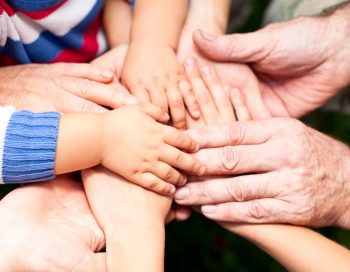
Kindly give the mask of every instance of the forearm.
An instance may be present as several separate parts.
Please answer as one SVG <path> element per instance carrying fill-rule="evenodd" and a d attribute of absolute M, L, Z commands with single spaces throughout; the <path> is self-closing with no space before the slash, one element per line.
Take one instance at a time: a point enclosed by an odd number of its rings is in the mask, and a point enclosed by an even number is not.
<path fill-rule="evenodd" d="M 132 18 L 132 13 L 130 5 L 126 1 L 122 0 L 107 0 L 105 3 L 103 18 L 103 23 L 107 37 L 110 48 L 113 48 L 121 44 L 125 43 L 129 43 L 130 33 Z"/>
<path fill-rule="evenodd" d="M 176 50 L 181 30 L 187 15 L 188 5 L 188 0 L 170 0 L 166 1 L 152 0 L 138 0 L 135 5 L 134 14 L 131 32 L 131 43 L 136 42 L 148 42 L 166 44 Z"/>
<path fill-rule="evenodd" d="M 190 5 L 189 14 L 186 23 L 186 27 L 193 31 L 197 29 L 202 29 L 207 31 L 213 34 L 224 34 L 226 30 L 228 23 L 230 10 L 231 0 L 219 0 L 221 1 L 213 0 L 192 0 Z"/>
<path fill-rule="evenodd" d="M 133 220 L 125 222 L 124 226 L 116 226 L 115 233 L 108 234 L 107 239 L 107 264 L 110 271 L 116 271 L 114 270 L 131 272 L 148 271 L 160 272 L 164 270 L 164 258 L 165 236 L 165 231 L 164 222 L 160 223 L 156 223 L 152 221 L 141 221 L 135 223 Z M 134 214 L 131 216 L 140 216 Z"/>
<path fill-rule="evenodd" d="M 249 225 L 224 225 L 227 229 L 249 240 L 255 244 L 270 255 L 285 267 L 289 271 L 347 271 L 350 266 L 350 254 L 349 250 L 326 238 L 316 232 L 306 228 L 288 225 Z"/>
<path fill-rule="evenodd" d="M 72 114 L 61 115 L 59 133 L 58 131 L 57 147 L 55 165 L 55 175 L 67 173 L 89 168 L 97 165 L 101 162 L 103 149 L 101 146 L 103 139 L 103 123 L 101 114 L 85 113 L 76 113 Z"/>

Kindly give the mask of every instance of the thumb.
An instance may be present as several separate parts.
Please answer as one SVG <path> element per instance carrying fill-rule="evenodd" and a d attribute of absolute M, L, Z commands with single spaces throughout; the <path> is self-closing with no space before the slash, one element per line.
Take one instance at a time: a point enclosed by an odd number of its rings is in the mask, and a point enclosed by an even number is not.
<path fill-rule="evenodd" d="M 244 34 L 235 34 L 218 36 L 214 36 L 201 30 L 196 30 L 193 35 L 193 39 L 194 43 L 197 47 L 204 55 L 213 60 L 218 61 L 245 62 L 244 63 L 259 61 L 270 53 L 270 44 L 265 32 L 260 31 Z"/>

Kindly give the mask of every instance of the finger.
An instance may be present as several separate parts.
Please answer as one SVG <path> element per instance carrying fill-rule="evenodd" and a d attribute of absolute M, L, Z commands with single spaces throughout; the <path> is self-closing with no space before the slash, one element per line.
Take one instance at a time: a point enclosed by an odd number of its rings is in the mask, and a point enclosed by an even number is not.
<path fill-rule="evenodd" d="M 153 118 L 155 120 L 162 123 L 166 123 L 168 122 L 170 118 L 168 114 L 162 111 L 161 108 L 155 105 L 148 103 L 140 105 L 140 107 L 141 111 Z"/>
<path fill-rule="evenodd" d="M 277 177 L 275 177 L 271 174 L 253 174 L 255 175 L 250 175 L 227 178 L 213 178 L 209 180 L 201 182 L 193 182 L 189 183 L 184 187 L 178 189 L 175 194 L 175 199 L 178 204 L 187 205 L 194 205 L 215 204 L 231 202 L 240 202 L 263 198 L 271 198 L 278 195 Z"/>
<path fill-rule="evenodd" d="M 276 153 L 266 145 L 245 145 L 241 146 L 227 146 L 220 148 L 202 149 L 198 152 L 194 154 L 195 158 L 203 165 L 206 167 L 206 175 L 222 175 L 233 174 L 260 173 L 275 170 L 276 164 L 274 153 Z"/>
<path fill-rule="evenodd" d="M 183 221 L 188 220 L 191 215 L 192 212 L 190 207 L 181 206 L 177 205 L 174 206 L 175 217 L 176 221 L 180 222 Z"/>
<path fill-rule="evenodd" d="M 210 66 L 206 66 L 201 69 L 201 75 L 213 98 L 220 116 L 223 122 L 227 123 L 235 121 L 235 117 L 233 109 L 228 97 L 225 93 L 223 86 L 221 84 L 214 67 Z"/>
<path fill-rule="evenodd" d="M 188 78 L 191 84 L 193 92 L 197 101 L 198 101 L 199 107 L 204 120 L 207 125 L 216 124 L 219 117 L 215 104 L 211 95 L 209 91 L 200 76 L 198 69 L 197 62 L 192 58 L 190 58 L 185 60 L 184 67 L 185 71 Z"/>
<path fill-rule="evenodd" d="M 232 89 L 229 95 L 232 105 L 233 105 L 237 120 L 240 121 L 246 121 L 251 120 L 251 117 L 246 104 L 243 96 L 239 89 Z"/>
<path fill-rule="evenodd" d="M 205 169 L 194 157 L 175 148 L 169 145 L 166 149 L 162 150 L 162 152 L 160 156 L 160 160 L 178 169 L 199 175 L 204 175 L 205 173 Z"/>
<path fill-rule="evenodd" d="M 96 81 L 102 83 L 107 83 L 112 81 L 114 77 L 114 75 L 113 71 L 99 67 L 95 65 L 83 63 L 53 63 L 55 64 L 50 64 L 55 70 L 63 75 L 65 75 L 71 77 L 75 77 L 87 79 L 94 81 Z"/>
<path fill-rule="evenodd" d="M 219 147 L 231 145 L 245 145 L 260 144 L 265 142 L 269 140 L 274 134 L 278 130 L 279 122 L 281 122 L 277 119 L 269 119 L 265 120 L 249 121 L 235 122 L 230 124 L 226 124 L 215 126 L 199 128 L 186 131 L 189 136 L 194 139 L 200 144 L 201 148 L 208 147 Z"/>
<path fill-rule="evenodd" d="M 61 112 L 64 113 L 85 112 L 104 113 L 108 111 L 107 109 L 95 103 L 79 97 L 68 92 L 60 92 L 60 94 L 57 100 L 57 105 L 54 106 Z"/>
<path fill-rule="evenodd" d="M 148 92 L 151 100 L 151 103 L 158 106 L 162 109 L 163 112 L 167 112 L 168 114 L 168 102 L 167 95 L 163 87 L 159 87 L 153 86 L 152 88 L 148 88 Z"/>
<path fill-rule="evenodd" d="M 138 100 L 131 96 L 123 86 L 118 84 L 104 84 L 85 79 L 72 78 L 68 78 L 68 80 L 63 78 L 63 82 L 61 83 L 66 91 L 85 99 L 101 105 L 107 106 L 112 108 L 116 108 L 126 104 L 133 104 L 138 103 Z"/>
<path fill-rule="evenodd" d="M 134 181 L 135 183 L 140 185 L 145 188 L 162 195 L 173 195 L 175 191 L 175 186 L 162 180 L 153 174 L 151 173 L 143 173 L 141 176 L 141 181 Z"/>
<path fill-rule="evenodd" d="M 167 164 L 163 162 L 160 162 L 155 165 L 152 165 L 152 169 L 149 169 L 150 173 L 151 172 L 164 181 L 172 184 L 176 186 L 182 186 L 186 184 L 187 180 L 187 178 L 175 169 Z"/>
<path fill-rule="evenodd" d="M 193 37 L 194 43 L 203 54 L 213 60 L 220 61 L 243 62 L 255 62 L 260 60 L 267 56 L 272 51 L 274 43 L 272 40 L 271 33 L 267 33 L 266 31 L 257 31 L 252 33 L 215 36 L 211 35 L 200 30 L 194 31 Z"/>
<path fill-rule="evenodd" d="M 288 212 L 288 203 L 277 199 L 272 199 L 268 198 L 266 199 L 262 199 L 245 202 L 233 202 L 215 205 L 208 205 L 202 206 L 201 210 L 204 216 L 212 220 L 226 222 L 233 222 L 240 223 L 238 222 L 251 223 L 286 223 L 286 217 L 289 213 Z"/>
<path fill-rule="evenodd" d="M 165 137 L 164 139 L 166 143 L 170 145 L 185 151 L 192 152 L 196 152 L 199 150 L 199 146 L 191 137 L 184 133 L 174 128 L 170 127 L 165 127 L 163 128 Z"/>
<path fill-rule="evenodd" d="M 173 125 L 176 128 L 182 130 L 186 129 L 186 112 L 184 103 L 183 98 L 181 94 L 176 85 L 172 85 L 167 89 L 166 94 L 168 99 L 170 112 L 171 114 Z"/>
<path fill-rule="evenodd" d="M 196 119 L 200 118 L 200 110 L 199 105 L 192 90 L 190 84 L 186 81 L 188 80 L 181 80 L 179 83 L 179 89 L 184 100 L 185 104 L 186 107 L 189 113 L 192 118 Z"/>
<path fill-rule="evenodd" d="M 137 97 L 141 102 L 146 103 L 150 103 L 151 101 L 151 99 L 147 90 L 141 87 L 137 87 L 135 88 L 130 88 L 131 94 Z"/>

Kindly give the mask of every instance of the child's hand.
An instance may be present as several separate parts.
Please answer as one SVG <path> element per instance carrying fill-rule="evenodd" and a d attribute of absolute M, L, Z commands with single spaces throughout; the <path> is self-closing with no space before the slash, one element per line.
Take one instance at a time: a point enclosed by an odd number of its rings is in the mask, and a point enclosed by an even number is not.
<path fill-rule="evenodd" d="M 103 115 L 104 132 L 103 141 L 102 165 L 119 174 L 130 181 L 161 194 L 173 194 L 175 191 L 175 185 L 180 186 L 184 185 L 187 181 L 185 176 L 175 169 L 193 172 L 200 175 L 205 173 L 205 169 L 190 155 L 178 149 L 190 152 L 196 152 L 199 147 L 190 137 L 174 128 L 158 123 L 154 119 L 165 122 L 168 120 L 167 114 L 161 112 L 160 108 L 149 104 L 139 106 L 127 106 L 110 112 Z"/>
<path fill-rule="evenodd" d="M 183 74 L 182 69 L 177 60 L 175 52 L 171 47 L 162 44 L 149 42 L 146 42 L 135 42 L 130 45 L 127 55 L 122 74 L 123 83 L 130 89 L 131 93 L 144 102 L 150 102 L 161 107 L 163 111 L 168 112 L 169 107 L 174 127 L 181 129 L 186 129 L 186 115 L 185 104 L 191 115 L 195 118 L 199 117 L 199 112 L 197 103 L 195 98 L 191 91 L 186 79 Z M 182 96 L 182 93 L 187 95 Z"/>

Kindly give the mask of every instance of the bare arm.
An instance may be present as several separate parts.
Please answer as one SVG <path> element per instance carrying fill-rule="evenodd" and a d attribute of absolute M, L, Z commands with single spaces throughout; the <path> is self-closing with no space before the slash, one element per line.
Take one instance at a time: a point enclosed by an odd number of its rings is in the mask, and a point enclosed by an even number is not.
<path fill-rule="evenodd" d="M 131 32 L 131 43 L 135 41 L 151 41 L 156 43 L 159 42 L 167 45 L 176 50 L 180 33 L 187 14 L 188 4 L 188 0 L 170 0 L 166 1 L 152 0 L 137 0 L 135 6 L 133 22 Z"/>
<path fill-rule="evenodd" d="M 122 0 L 106 0 L 104 9 L 103 22 L 108 41 L 110 48 L 113 48 L 121 44 L 125 43 L 129 43 L 130 32 L 132 19 L 132 13 L 130 5 L 126 1 Z"/>
<path fill-rule="evenodd" d="M 229 230 L 249 240 L 255 244 L 270 255 L 285 267 L 288 271 L 348 271 L 350 264 L 350 251 L 316 232 L 306 228 L 288 225 L 231 225 L 226 224 L 222 225 Z"/>

